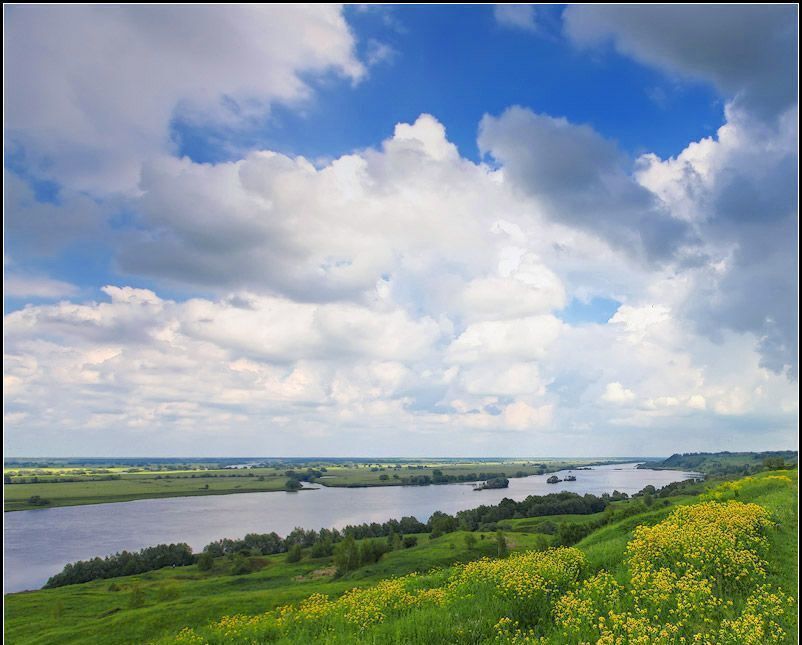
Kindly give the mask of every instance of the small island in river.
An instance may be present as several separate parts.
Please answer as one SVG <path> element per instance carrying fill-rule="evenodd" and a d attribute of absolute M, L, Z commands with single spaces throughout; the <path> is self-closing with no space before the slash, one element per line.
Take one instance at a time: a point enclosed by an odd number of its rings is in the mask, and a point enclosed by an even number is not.
<path fill-rule="evenodd" d="M 509 480 L 505 477 L 502 476 L 498 477 L 492 478 L 485 481 L 473 489 L 476 491 L 492 489 L 501 489 L 509 487 Z"/>

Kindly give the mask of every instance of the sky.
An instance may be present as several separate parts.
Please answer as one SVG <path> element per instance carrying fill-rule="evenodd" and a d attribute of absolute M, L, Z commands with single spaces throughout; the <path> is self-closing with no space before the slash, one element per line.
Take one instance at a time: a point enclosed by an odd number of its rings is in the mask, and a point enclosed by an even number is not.
<path fill-rule="evenodd" d="M 6 456 L 656 456 L 689 451 L 795 449 L 798 429 L 798 10 L 796 5 L 630 5 L 312 6 L 4 5 L 4 445 Z"/>

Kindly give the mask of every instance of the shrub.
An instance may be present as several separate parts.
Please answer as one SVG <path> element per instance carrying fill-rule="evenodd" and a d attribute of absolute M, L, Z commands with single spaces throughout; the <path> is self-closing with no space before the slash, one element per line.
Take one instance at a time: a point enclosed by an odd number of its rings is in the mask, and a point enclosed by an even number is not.
<path fill-rule="evenodd" d="M 252 572 L 253 568 L 251 560 L 242 553 L 236 553 L 231 559 L 231 575 L 244 575 Z"/>
<path fill-rule="evenodd" d="M 299 562 L 302 558 L 302 550 L 300 544 L 296 543 L 291 546 L 287 553 L 286 561 L 289 563 L 294 563 Z"/>
<path fill-rule="evenodd" d="M 333 555 L 334 546 L 331 539 L 320 539 L 314 543 L 310 549 L 310 557 L 315 558 L 327 557 Z"/>
<path fill-rule="evenodd" d="M 299 480 L 291 477 L 291 478 L 286 480 L 285 485 L 285 490 L 292 492 L 297 491 L 303 488 L 303 486 Z"/>
<path fill-rule="evenodd" d="M 402 541 L 403 548 L 407 548 L 416 547 L 418 540 L 416 536 L 405 536 Z"/>
<path fill-rule="evenodd" d="M 213 569 L 214 565 L 214 559 L 212 555 L 208 552 L 204 551 L 198 556 L 197 561 L 197 566 L 200 571 L 209 571 Z"/>

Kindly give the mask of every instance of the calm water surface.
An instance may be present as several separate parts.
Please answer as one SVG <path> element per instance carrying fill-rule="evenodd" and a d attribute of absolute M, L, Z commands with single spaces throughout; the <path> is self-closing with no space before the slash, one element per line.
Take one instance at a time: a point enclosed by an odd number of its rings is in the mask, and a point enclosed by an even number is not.
<path fill-rule="evenodd" d="M 250 532 L 276 532 L 282 536 L 298 526 L 308 529 L 328 528 L 412 516 L 424 522 L 436 510 L 452 513 L 484 504 L 495 504 L 505 497 L 520 500 L 531 494 L 540 495 L 565 490 L 582 494 L 600 494 L 617 490 L 631 494 L 650 484 L 656 487 L 699 475 L 691 472 L 635 469 L 635 464 L 617 464 L 574 471 L 578 481 L 550 485 L 546 483 L 548 475 L 511 479 L 509 488 L 474 492 L 472 484 L 359 488 L 317 488 L 296 493 L 273 492 L 142 500 L 129 502 L 10 512 L 4 514 L 5 565 L 4 574 L 5 593 L 39 588 L 68 562 L 164 543 L 185 542 L 197 551 L 210 542 L 224 537 L 239 538 Z"/>

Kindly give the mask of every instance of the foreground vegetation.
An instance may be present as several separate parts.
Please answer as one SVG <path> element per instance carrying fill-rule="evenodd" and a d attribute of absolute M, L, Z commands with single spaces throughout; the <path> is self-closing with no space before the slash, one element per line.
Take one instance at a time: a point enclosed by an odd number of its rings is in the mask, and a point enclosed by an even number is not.
<path fill-rule="evenodd" d="M 319 594 L 256 616 L 230 615 L 201 630 L 187 628 L 164 642 L 175 643 L 329 642 L 468 643 L 483 642 L 528 643 L 783 643 L 795 640 L 795 590 L 782 589 L 782 579 L 770 579 L 770 537 L 778 519 L 766 506 L 728 497 L 748 497 L 766 486 L 791 489 L 795 481 L 785 475 L 772 475 L 770 479 L 746 479 L 715 489 L 704 501 L 677 508 L 655 525 L 637 525 L 616 569 L 593 571 L 589 557 L 577 547 L 531 551 L 506 558 L 484 559 L 423 576 L 411 575 L 384 581 L 365 589 L 354 589 L 334 599 Z"/>
<path fill-rule="evenodd" d="M 662 498 L 660 491 L 609 503 L 603 511 L 586 515 L 556 514 L 528 518 L 500 517 L 476 531 L 454 530 L 433 538 L 430 533 L 416 534 L 415 546 L 390 550 L 377 561 L 338 573 L 337 555 L 317 557 L 312 548 L 300 548 L 300 560 L 289 552 L 268 556 L 230 554 L 212 558 L 206 571 L 200 564 L 6 597 L 6 638 L 10 643 L 93 642 L 282 642 L 381 643 L 580 642 L 724 642 L 753 643 L 793 642 L 796 592 L 796 471 L 774 471 L 735 481 L 674 486 Z M 376 539 L 356 540 L 359 545 Z"/>
<path fill-rule="evenodd" d="M 66 463 L 7 462 L 4 467 L 4 511 L 11 511 L 50 507 L 130 501 L 138 499 L 296 490 L 300 489 L 302 481 L 333 487 L 352 487 L 441 484 L 541 474 L 601 461 L 546 459 L 536 461 L 520 460 L 452 460 L 389 460 L 380 462 L 352 460 L 276 461 L 252 464 L 238 463 L 234 460 L 183 462 L 176 460 L 143 461 L 119 460 Z"/>

